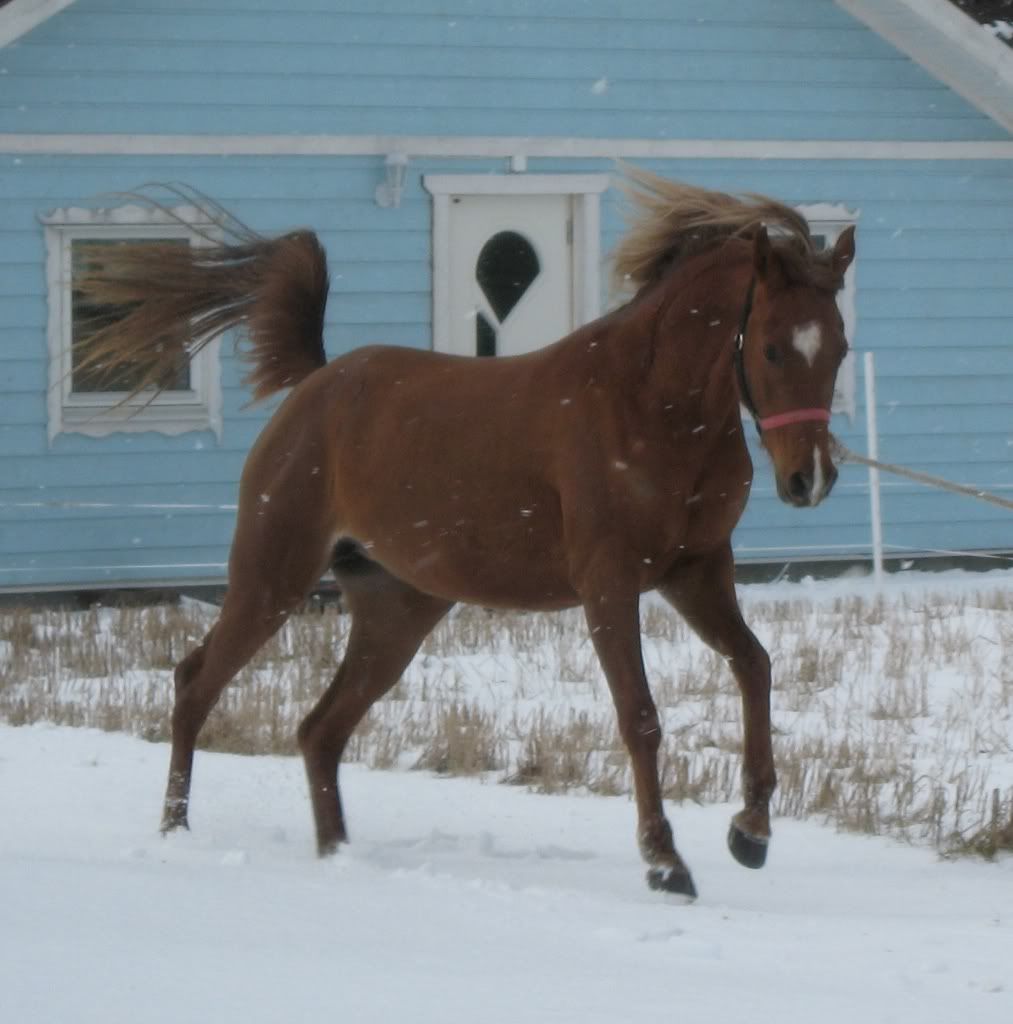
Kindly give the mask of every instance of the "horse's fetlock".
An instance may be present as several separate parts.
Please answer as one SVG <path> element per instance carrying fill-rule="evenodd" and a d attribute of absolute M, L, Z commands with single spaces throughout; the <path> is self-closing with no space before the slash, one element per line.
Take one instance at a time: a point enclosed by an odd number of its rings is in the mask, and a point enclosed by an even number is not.
<path fill-rule="evenodd" d="M 747 807 L 767 807 L 777 785 L 776 772 L 771 765 L 770 769 L 758 775 L 744 771 L 743 776 L 743 790 L 745 801 Z"/>
<path fill-rule="evenodd" d="M 733 816 L 733 824 L 741 833 L 758 841 L 765 841 L 769 839 L 771 832 L 769 813 L 765 807 L 753 807 L 747 806 L 744 810 Z"/>
<path fill-rule="evenodd" d="M 643 859 L 650 864 L 681 862 L 675 851 L 673 834 L 669 822 L 663 817 L 656 817 L 641 825 L 638 831 L 638 843 Z"/>

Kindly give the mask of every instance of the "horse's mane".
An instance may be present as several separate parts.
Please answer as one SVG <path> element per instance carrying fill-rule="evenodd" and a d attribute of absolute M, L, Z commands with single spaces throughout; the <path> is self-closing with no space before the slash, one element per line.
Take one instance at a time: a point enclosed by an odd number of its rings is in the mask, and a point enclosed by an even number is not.
<path fill-rule="evenodd" d="M 841 285 L 841 277 L 831 264 L 829 254 L 816 251 L 806 218 L 782 202 L 753 193 L 736 196 L 665 179 L 645 170 L 624 164 L 619 186 L 631 202 L 630 229 L 612 254 L 613 284 L 618 290 L 639 289 L 658 280 L 664 273 L 708 248 L 733 238 L 751 240 L 762 226 L 768 228 L 789 281 L 836 291 Z"/>

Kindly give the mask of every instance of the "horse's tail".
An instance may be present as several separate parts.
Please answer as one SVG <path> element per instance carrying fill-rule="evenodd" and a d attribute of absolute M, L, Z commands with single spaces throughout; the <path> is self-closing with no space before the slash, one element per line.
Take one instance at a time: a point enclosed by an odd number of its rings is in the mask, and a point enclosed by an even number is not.
<path fill-rule="evenodd" d="M 172 385 L 187 362 L 218 335 L 233 327 L 243 328 L 248 341 L 243 354 L 252 365 L 245 379 L 257 401 L 296 384 L 326 363 L 322 332 L 329 284 L 325 251 L 311 230 L 300 230 L 272 239 L 230 226 L 226 231 L 231 241 L 192 246 L 171 241 L 87 245 L 82 247 L 83 270 L 75 279 L 75 289 L 89 306 L 97 309 L 96 329 L 81 341 L 74 366 L 119 390 L 127 370 L 135 395 L 146 390 L 160 391 Z"/>

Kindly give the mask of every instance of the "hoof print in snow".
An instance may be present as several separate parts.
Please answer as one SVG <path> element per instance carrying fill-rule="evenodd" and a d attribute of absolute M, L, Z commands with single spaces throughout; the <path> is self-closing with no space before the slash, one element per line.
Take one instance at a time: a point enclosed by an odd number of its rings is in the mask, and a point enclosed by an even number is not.
<path fill-rule="evenodd" d="M 691 876 L 685 869 L 654 867 L 647 872 L 647 882 L 650 889 L 686 897 L 687 902 L 697 899 L 697 891 Z"/>
<path fill-rule="evenodd" d="M 733 824 L 730 828 L 728 836 L 728 847 L 736 861 L 746 867 L 753 869 L 758 869 L 764 866 L 766 860 L 768 845 L 768 841 L 750 836 Z"/>

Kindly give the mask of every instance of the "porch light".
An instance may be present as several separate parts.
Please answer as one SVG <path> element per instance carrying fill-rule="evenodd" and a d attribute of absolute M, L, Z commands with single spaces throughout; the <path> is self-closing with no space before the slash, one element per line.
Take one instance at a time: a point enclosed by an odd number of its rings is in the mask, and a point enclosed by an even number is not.
<path fill-rule="evenodd" d="M 399 152 L 387 154 L 384 162 L 385 180 L 375 188 L 375 202 L 382 207 L 399 207 L 406 178 L 408 159 L 406 154 Z"/>

